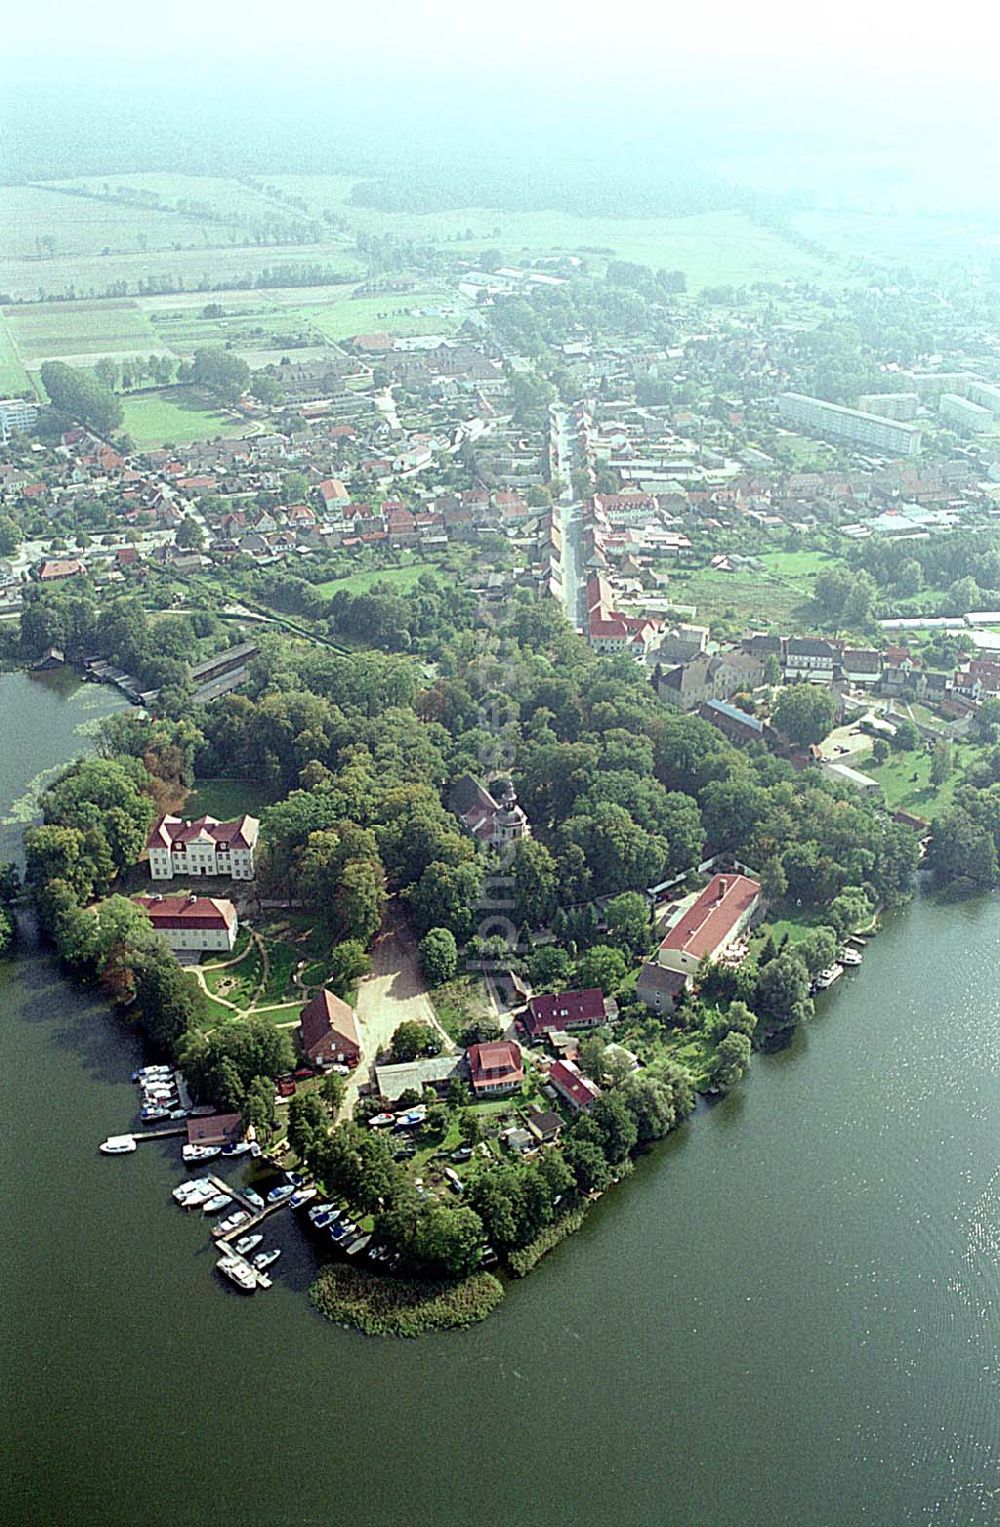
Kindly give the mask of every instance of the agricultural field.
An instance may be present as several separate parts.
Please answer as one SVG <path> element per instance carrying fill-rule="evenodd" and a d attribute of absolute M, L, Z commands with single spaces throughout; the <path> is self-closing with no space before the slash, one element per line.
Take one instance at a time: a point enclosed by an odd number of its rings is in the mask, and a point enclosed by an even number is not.
<path fill-rule="evenodd" d="M 204 245 L 205 239 L 197 222 L 178 214 L 65 194 L 56 185 L 0 186 L 0 270 L 17 261 L 30 262 L 36 272 L 35 281 L 44 283 L 52 257 L 100 256 Z M 228 230 L 221 228 L 211 236 L 217 243 Z M 0 288 L 7 284 L 0 276 Z"/>
<path fill-rule="evenodd" d="M 124 299 L 101 302 L 77 301 L 14 306 L 4 309 L 4 321 L 26 367 L 36 370 L 45 360 L 56 359 L 87 364 L 103 356 L 121 357 L 138 354 L 146 355 L 163 353 L 166 347 L 159 341 L 147 315 L 134 303 Z"/>
<path fill-rule="evenodd" d="M 691 291 L 709 285 L 802 279 L 842 282 L 854 251 L 849 241 L 822 238 L 829 255 L 802 250 L 736 211 L 670 218 L 581 217 L 554 211 L 511 213 L 476 207 L 429 213 L 389 213 L 349 203 L 353 176 L 269 176 L 267 185 L 306 203 L 305 211 L 237 180 L 178 175 L 134 175 L 72 183 L 100 192 L 105 185 L 150 191 L 172 205 L 168 211 L 61 194 L 55 185 L 0 190 L 0 224 L 13 230 L 0 243 L 0 289 L 20 298 L 71 289 L 86 295 L 100 293 L 112 282 L 125 280 L 133 291 L 151 276 L 167 275 L 188 290 L 237 284 L 269 264 L 323 263 L 347 274 L 364 274 L 364 263 L 352 246 L 358 233 L 418 241 L 474 261 L 482 248 L 499 246 L 509 260 L 559 253 L 610 256 L 685 271 Z M 271 245 L 250 241 L 247 227 L 226 218 L 294 225 L 305 217 L 320 223 L 318 243 Z M 336 214 L 337 227 L 320 221 L 326 211 Z"/>
<path fill-rule="evenodd" d="M 22 394 L 31 385 L 28 375 L 19 358 L 13 339 L 1 312 L 0 315 L 0 395 L 6 396 Z"/>
<path fill-rule="evenodd" d="M 124 429 L 140 448 L 184 444 L 226 436 L 239 436 L 247 431 L 246 423 L 227 412 L 213 409 L 191 388 L 173 387 L 159 391 L 123 396 Z"/>

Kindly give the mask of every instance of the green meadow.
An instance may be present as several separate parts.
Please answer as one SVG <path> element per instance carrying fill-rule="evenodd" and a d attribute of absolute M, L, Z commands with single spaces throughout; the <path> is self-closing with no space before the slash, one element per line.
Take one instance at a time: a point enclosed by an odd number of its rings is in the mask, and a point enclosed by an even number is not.
<path fill-rule="evenodd" d="M 245 422 L 210 407 L 191 389 L 176 387 L 161 391 L 123 396 L 124 428 L 139 447 L 182 444 L 211 439 L 221 435 L 240 435 L 247 429 Z"/>

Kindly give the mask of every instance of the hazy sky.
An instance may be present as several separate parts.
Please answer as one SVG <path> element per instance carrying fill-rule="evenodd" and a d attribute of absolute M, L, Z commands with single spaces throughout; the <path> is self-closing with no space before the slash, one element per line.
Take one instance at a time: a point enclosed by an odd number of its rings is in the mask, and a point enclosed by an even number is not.
<path fill-rule="evenodd" d="M 383 0 L 367 5 L 326 0 L 169 0 L 165 6 L 144 6 L 133 0 L 97 0 L 71 8 L 62 0 L 37 0 L 9 8 L 4 25 L 5 70 L 15 66 L 22 77 L 92 71 L 110 79 L 125 65 L 152 81 L 181 64 L 188 74 L 228 73 L 245 66 L 334 79 L 344 69 L 404 66 L 435 71 L 455 62 L 492 73 L 516 69 L 522 77 L 573 74 L 659 78 L 669 90 L 671 65 L 697 57 L 700 65 L 726 59 L 754 66 L 789 63 L 836 88 L 838 74 L 892 84 L 901 74 L 949 74 L 949 86 L 961 78 L 995 76 L 996 45 L 1000 40 L 1000 7 L 992 0 L 854 0 L 712 0 L 702 5 L 666 0 L 621 0 L 600 7 L 589 0 Z M 628 102 L 601 103 L 615 111 Z"/>

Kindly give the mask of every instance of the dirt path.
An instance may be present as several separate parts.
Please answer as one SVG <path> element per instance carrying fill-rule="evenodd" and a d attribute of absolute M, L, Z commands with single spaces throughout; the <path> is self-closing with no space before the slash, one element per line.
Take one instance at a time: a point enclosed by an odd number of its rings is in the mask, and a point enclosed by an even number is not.
<path fill-rule="evenodd" d="M 379 935 L 372 948 L 373 970 L 359 985 L 356 1010 L 363 1057 L 348 1082 L 341 1117 L 349 1117 L 357 1098 L 358 1087 L 368 1079 L 378 1053 L 387 1046 L 399 1024 L 405 1020 L 420 1020 L 437 1030 L 446 1051 L 453 1051 L 456 1047 L 438 1021 L 419 967 L 417 946 L 401 914 L 390 901 Z"/>

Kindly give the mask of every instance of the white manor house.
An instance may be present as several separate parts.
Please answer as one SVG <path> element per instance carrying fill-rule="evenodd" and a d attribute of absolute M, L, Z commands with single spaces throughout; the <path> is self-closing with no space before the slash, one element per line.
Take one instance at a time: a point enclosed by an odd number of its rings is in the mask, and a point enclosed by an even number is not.
<path fill-rule="evenodd" d="M 150 872 L 152 880 L 171 880 L 176 876 L 228 876 L 232 879 L 251 880 L 255 874 L 254 855 L 259 833 L 259 821 L 247 814 L 236 820 L 222 823 L 207 815 L 189 823 L 173 816 L 164 816 L 154 826 L 147 843 Z"/>

